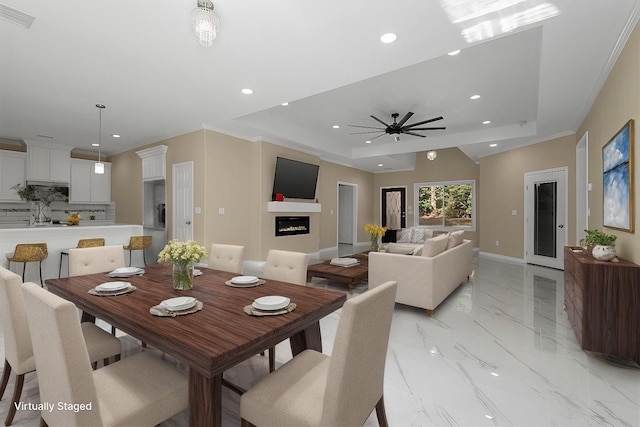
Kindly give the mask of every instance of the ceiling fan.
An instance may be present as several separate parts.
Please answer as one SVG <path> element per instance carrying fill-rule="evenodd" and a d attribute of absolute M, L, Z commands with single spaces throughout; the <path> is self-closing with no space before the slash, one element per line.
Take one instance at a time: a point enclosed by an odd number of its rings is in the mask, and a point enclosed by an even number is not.
<path fill-rule="evenodd" d="M 398 142 L 400 133 L 425 138 L 426 136 L 413 131 L 438 130 L 445 130 L 447 127 L 415 127 L 443 119 L 441 116 L 423 121 L 407 125 L 404 124 L 413 116 L 414 112 L 409 112 L 397 123 L 398 113 L 392 113 L 393 122 L 392 124 L 388 124 L 372 115 L 369 116 L 386 127 L 375 127 L 355 125 L 349 125 L 350 127 L 354 127 L 372 129 L 376 129 L 372 131 L 353 133 L 353 135 L 383 132 L 381 134 L 371 139 L 378 138 L 387 134 L 391 135 L 395 135 L 395 141 Z"/>

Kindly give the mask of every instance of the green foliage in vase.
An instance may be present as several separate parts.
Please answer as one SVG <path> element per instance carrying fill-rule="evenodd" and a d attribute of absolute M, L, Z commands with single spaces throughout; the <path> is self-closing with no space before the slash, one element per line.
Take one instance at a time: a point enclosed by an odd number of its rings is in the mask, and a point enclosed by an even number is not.
<path fill-rule="evenodd" d="M 615 245 L 615 243 L 617 236 L 613 234 L 607 234 L 599 230 L 593 230 L 585 229 L 586 235 L 584 241 L 587 246 L 597 246 L 595 245 L 611 246 Z"/>

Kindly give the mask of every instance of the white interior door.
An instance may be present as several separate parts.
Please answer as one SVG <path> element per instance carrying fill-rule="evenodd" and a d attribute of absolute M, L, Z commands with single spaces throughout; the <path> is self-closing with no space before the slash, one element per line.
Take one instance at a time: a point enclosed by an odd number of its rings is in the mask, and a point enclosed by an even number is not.
<path fill-rule="evenodd" d="M 182 241 L 193 240 L 193 161 L 188 162 L 177 163 L 172 165 L 173 191 L 173 238 Z"/>
<path fill-rule="evenodd" d="M 525 173 L 525 262 L 560 269 L 564 269 L 564 261 L 563 252 L 568 238 L 568 205 L 566 188 L 567 184 L 567 167 L 563 168 Z"/>

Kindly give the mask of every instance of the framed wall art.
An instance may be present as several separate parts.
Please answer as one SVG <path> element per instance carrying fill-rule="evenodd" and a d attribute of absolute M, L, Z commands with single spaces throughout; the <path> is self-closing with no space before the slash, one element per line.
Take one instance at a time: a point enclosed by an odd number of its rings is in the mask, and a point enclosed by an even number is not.
<path fill-rule="evenodd" d="M 603 173 L 603 226 L 630 232 L 634 232 L 634 197 L 633 176 L 634 120 L 632 119 L 625 124 L 602 149 Z"/>

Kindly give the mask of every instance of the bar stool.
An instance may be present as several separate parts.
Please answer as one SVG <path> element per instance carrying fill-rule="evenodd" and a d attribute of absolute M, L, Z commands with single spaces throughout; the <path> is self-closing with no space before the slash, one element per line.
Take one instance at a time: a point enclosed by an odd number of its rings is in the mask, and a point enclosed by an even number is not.
<path fill-rule="evenodd" d="M 81 239 L 79 240 L 76 248 L 101 247 L 105 245 L 105 238 L 89 238 L 87 239 Z M 68 249 L 61 251 L 59 270 L 59 278 L 61 277 L 61 273 L 62 261 L 63 256 L 67 256 L 67 260 L 68 258 L 69 252 Z"/>
<path fill-rule="evenodd" d="M 130 251 L 129 260 L 129 266 L 131 266 L 132 251 L 137 250 L 142 250 L 143 256 L 143 262 L 145 266 L 146 264 L 145 253 L 145 249 L 149 248 L 152 243 L 152 236 L 131 236 L 130 239 L 129 245 L 123 247 L 124 250 Z"/>
<path fill-rule="evenodd" d="M 41 285 L 43 287 L 42 270 L 41 265 L 42 261 L 48 257 L 48 249 L 46 243 L 30 243 L 28 244 L 17 244 L 14 253 L 7 256 L 9 270 L 10 268 L 11 262 L 20 262 L 24 264 L 23 268 L 22 277 L 23 283 L 24 280 L 27 262 L 39 262 L 39 269 Z"/>

